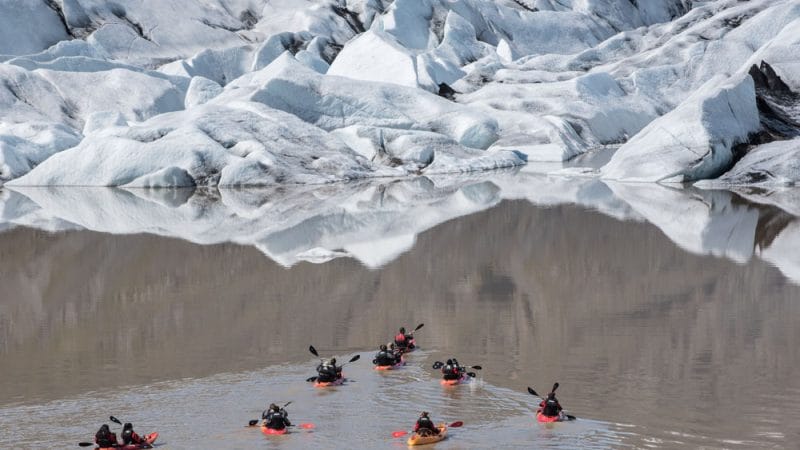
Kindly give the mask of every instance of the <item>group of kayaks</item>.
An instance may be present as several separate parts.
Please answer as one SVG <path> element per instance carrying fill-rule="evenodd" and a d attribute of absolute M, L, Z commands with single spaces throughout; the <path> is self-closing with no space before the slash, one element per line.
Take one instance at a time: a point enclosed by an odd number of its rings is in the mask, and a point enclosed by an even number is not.
<path fill-rule="evenodd" d="M 449 428 L 460 427 L 463 423 L 459 421 L 450 424 L 442 423 L 435 426 L 437 432 L 433 430 L 433 426 L 428 422 L 429 429 L 411 432 L 411 436 L 407 440 L 408 446 L 415 446 L 436 443 L 447 438 Z M 454 379 L 441 378 L 440 383 L 444 386 L 453 386 L 469 382 L 470 379 L 476 376 L 473 372 L 466 372 L 467 367 L 480 370 L 481 366 L 459 366 L 455 360 L 448 360 L 446 364 L 438 361 L 433 365 L 434 370 L 450 365 L 455 361 L 456 372 L 451 376 L 459 376 Z M 557 414 L 545 415 L 545 402 L 550 399 L 554 399 L 554 393 L 558 386 L 556 382 L 551 393 L 542 402 L 536 413 L 536 421 L 543 423 L 551 423 L 575 420 L 575 417 L 562 412 L 559 405 Z M 392 364 L 379 364 L 374 360 L 374 371 L 390 371 L 407 365 L 405 354 L 417 349 L 412 330 L 411 339 L 402 348 Z M 102 450 L 136 450 L 152 448 L 159 434 L 154 432 L 143 436 L 141 443 L 106 447 L 95 447 Z M 315 387 L 322 388 L 342 385 L 346 379 L 341 373 L 341 366 L 336 366 L 333 358 L 335 374 L 338 378 L 331 381 L 321 381 L 316 377 L 311 377 L 306 381 L 313 381 Z M 263 434 L 267 436 L 279 436 L 289 433 L 289 427 L 278 429 L 270 428 L 260 420 L 250 420 L 249 426 L 259 426 Z M 296 426 L 301 429 L 314 429 L 314 424 L 300 424 Z M 409 433 L 402 431 L 393 433 L 393 437 L 400 437 Z M 315 348 L 312 346 L 308 347 L 313 355 L 319 356 Z M 528 392 L 540 398 L 538 393 L 529 387 Z M 356 355 L 347 362 L 356 362 L 361 356 Z M 80 442 L 79 446 L 91 446 L 95 443 Z M 414 331 L 419 330 L 424 325 L 420 324 Z M 111 420 L 120 423 L 112 415 Z M 322 373 L 318 366 L 318 372 Z"/>

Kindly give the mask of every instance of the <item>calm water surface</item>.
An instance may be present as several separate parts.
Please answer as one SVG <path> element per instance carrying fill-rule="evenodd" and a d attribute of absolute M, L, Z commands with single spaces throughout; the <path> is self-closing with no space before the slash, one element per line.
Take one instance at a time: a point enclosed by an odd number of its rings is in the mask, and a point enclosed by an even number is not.
<path fill-rule="evenodd" d="M 763 255 L 794 252 L 784 232 L 798 225 L 793 215 L 734 195 L 707 223 L 744 222 L 754 214 L 751 236 L 700 233 L 709 250 L 702 254 L 643 211 L 624 221 L 579 204 L 536 205 L 528 200 L 498 199 L 476 212 L 425 227 L 396 257 L 371 268 L 349 257 L 316 264 L 301 262 L 285 267 L 266 257 L 262 247 L 229 243 L 203 245 L 151 234 L 117 235 L 86 230 L 65 220 L 27 226 L 8 224 L 0 235 L 0 432 L 0 448 L 68 447 L 89 439 L 110 414 L 135 423 L 140 432 L 158 431 L 164 448 L 404 448 L 390 433 L 410 426 L 421 409 L 431 411 L 435 420 L 466 422 L 437 448 L 683 448 L 796 448 L 800 432 L 800 286 Z M 405 369 L 379 374 L 370 367 L 374 347 L 388 340 L 398 326 L 425 323 L 417 338 L 423 350 L 412 354 Z M 271 439 L 243 426 L 271 402 L 289 402 L 293 422 L 314 422 L 317 429 Z M 358 352 L 363 358 L 345 369 L 349 384 L 330 390 L 315 389 L 303 380 L 315 373 L 309 344 L 342 360 Z M 557 380 L 561 403 L 580 420 L 547 428 L 532 421 L 536 399 L 524 391 L 528 385 L 544 393 Z M 442 389 L 430 364 L 451 357 L 484 367 L 471 385 Z M 736 257 L 747 247 L 764 257 Z M 411 214 L 407 223 L 428 219 Z M 723 251 L 713 242 L 725 239 Z M 690 204 L 675 202 L 680 211 Z"/>

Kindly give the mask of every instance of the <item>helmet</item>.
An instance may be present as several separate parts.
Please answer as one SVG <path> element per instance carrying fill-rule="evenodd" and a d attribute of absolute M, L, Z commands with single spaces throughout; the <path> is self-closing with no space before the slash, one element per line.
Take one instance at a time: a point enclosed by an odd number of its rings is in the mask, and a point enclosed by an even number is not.
<path fill-rule="evenodd" d="M 331 358 L 330 360 L 330 364 L 335 365 L 336 363 L 336 358 Z"/>
<path fill-rule="evenodd" d="M 385 344 L 381 344 L 383 345 L 380 345 L 380 349 L 381 351 L 385 351 L 387 350 L 387 346 Z"/>
<path fill-rule="evenodd" d="M 447 365 L 451 365 L 453 364 L 453 360 L 452 359 L 448 359 L 446 363 Z"/>
<path fill-rule="evenodd" d="M 109 426 L 108 424 L 103 424 L 100 429 L 100 431 L 107 432 L 109 432 L 110 431 Z"/>
<path fill-rule="evenodd" d="M 550 392 L 547 397 L 548 400 L 554 400 L 556 397 L 554 392 Z"/>
<path fill-rule="evenodd" d="M 406 331 L 404 327 L 400 327 L 399 331 L 401 332 L 399 333 L 405 333 Z"/>
<path fill-rule="evenodd" d="M 421 417 L 429 417 L 429 412 L 425 411 L 423 411 L 420 416 Z"/>
<path fill-rule="evenodd" d="M 128 430 L 133 428 L 132 423 L 125 423 L 123 427 L 123 430 Z"/>
<path fill-rule="evenodd" d="M 271 403 L 268 409 L 270 410 L 279 411 L 280 408 L 275 404 L 273 403 Z"/>

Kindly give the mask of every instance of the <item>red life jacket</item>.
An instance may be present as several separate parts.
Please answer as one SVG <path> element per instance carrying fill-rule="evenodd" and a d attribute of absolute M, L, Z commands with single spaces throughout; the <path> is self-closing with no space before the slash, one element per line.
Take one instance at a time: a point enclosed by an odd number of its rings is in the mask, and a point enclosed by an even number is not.
<path fill-rule="evenodd" d="M 404 343 L 405 343 L 406 339 L 406 338 L 405 334 L 401 333 L 398 333 L 395 337 L 395 342 L 399 344 Z"/>

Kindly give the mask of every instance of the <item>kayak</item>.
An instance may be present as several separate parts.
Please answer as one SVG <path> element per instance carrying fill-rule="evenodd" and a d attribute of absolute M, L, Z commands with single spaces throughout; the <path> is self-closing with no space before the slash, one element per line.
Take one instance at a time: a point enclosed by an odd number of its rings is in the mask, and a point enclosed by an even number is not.
<path fill-rule="evenodd" d="M 122 445 L 114 447 L 104 448 L 98 448 L 101 450 L 133 450 L 148 449 L 153 448 L 153 444 L 159 435 L 156 431 L 147 435 L 143 436 L 144 443 L 140 444 L 134 444 Z"/>
<path fill-rule="evenodd" d="M 537 411 L 536 416 L 538 422 L 545 423 L 563 422 L 571 420 L 562 412 L 560 412 L 558 416 L 546 416 L 541 413 L 541 411 Z"/>
<path fill-rule="evenodd" d="M 422 445 L 429 444 L 441 441 L 445 439 L 447 435 L 447 425 L 443 423 L 436 427 L 440 430 L 439 434 L 433 434 L 425 436 L 422 436 L 416 433 L 413 434 L 408 438 L 407 443 L 410 446 Z"/>
<path fill-rule="evenodd" d="M 400 367 L 406 365 L 405 360 L 401 357 L 400 361 L 393 365 L 375 365 L 374 369 L 379 371 L 392 370 Z"/>
<path fill-rule="evenodd" d="M 268 435 L 283 435 L 288 433 L 288 428 L 279 429 L 275 429 L 269 428 L 265 426 L 261 426 L 261 430 L 263 434 Z"/>
<path fill-rule="evenodd" d="M 460 377 L 461 378 L 448 380 L 444 379 L 440 379 L 440 383 L 445 386 L 451 386 L 461 384 L 468 382 L 469 378 L 469 376 L 465 374 Z"/>
<path fill-rule="evenodd" d="M 344 376 L 334 381 L 329 382 L 315 381 L 314 383 L 314 387 L 318 387 L 318 388 L 335 386 L 342 385 L 345 380 Z"/>

